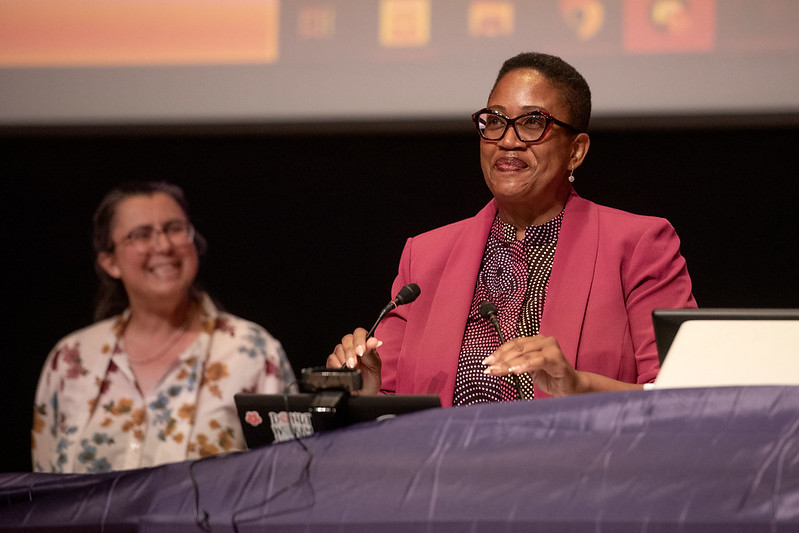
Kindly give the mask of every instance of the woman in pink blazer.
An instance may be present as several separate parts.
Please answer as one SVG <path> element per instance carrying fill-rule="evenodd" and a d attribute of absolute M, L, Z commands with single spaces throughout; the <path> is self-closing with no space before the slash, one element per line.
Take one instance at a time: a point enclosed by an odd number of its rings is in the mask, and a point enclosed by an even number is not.
<path fill-rule="evenodd" d="M 487 107 L 472 115 L 480 137 L 481 165 L 486 183 L 495 198 L 475 216 L 407 240 L 393 291 L 413 281 L 422 291 L 414 302 L 391 311 L 370 339 L 361 327 L 343 338 L 328 359 L 328 366 L 359 368 L 365 378 L 361 394 L 382 391 L 406 394 L 439 394 L 444 405 L 638 388 L 654 380 L 659 370 L 651 318 L 653 308 L 695 307 L 689 275 L 674 230 L 665 219 L 635 215 L 595 204 L 579 197 L 573 189 L 574 175 L 589 149 L 590 89 L 580 74 L 558 57 L 530 52 L 513 57 L 504 63 L 489 97 Z M 498 301 L 499 326 L 509 340 L 503 344 L 489 323 L 478 314 L 480 300 Z"/>

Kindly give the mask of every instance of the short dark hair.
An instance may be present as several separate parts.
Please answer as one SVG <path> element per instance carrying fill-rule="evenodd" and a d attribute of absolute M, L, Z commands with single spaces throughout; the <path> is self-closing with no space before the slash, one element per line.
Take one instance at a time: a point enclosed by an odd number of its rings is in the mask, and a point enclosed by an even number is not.
<path fill-rule="evenodd" d="M 106 194 L 94 214 L 93 219 L 93 233 L 92 238 L 95 257 L 95 269 L 100 281 L 100 285 L 95 306 L 94 316 L 95 320 L 101 320 L 115 315 L 123 311 L 129 304 L 128 296 L 121 281 L 110 276 L 102 269 L 97 261 L 97 257 L 101 252 L 110 253 L 116 248 L 111 235 L 113 221 L 120 203 L 129 198 L 139 196 L 152 196 L 158 193 L 166 194 L 176 201 L 189 218 L 189 207 L 183 190 L 178 186 L 167 182 L 143 181 L 125 183 L 115 188 Z M 203 236 L 195 231 L 195 245 L 200 255 L 206 251 L 207 244 Z"/>
<path fill-rule="evenodd" d="M 492 93 L 501 79 L 510 72 L 521 69 L 529 69 L 538 71 L 543 75 L 561 92 L 562 100 L 570 115 L 568 119 L 558 117 L 584 132 L 588 130 L 591 113 L 591 94 L 589 85 L 584 78 L 576 69 L 559 57 L 547 54 L 534 52 L 528 52 L 519 54 L 506 60 L 500 70 L 491 91 Z"/>

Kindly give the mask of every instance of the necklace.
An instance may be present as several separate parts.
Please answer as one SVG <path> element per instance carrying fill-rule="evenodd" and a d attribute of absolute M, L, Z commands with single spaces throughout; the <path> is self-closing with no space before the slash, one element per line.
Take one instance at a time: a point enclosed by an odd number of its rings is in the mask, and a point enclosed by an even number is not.
<path fill-rule="evenodd" d="M 163 357 L 183 336 L 189 328 L 193 316 L 192 309 L 190 308 L 185 321 L 172 335 L 169 340 L 158 352 L 153 355 L 141 358 L 133 358 L 128 354 L 129 361 L 135 364 L 146 364 L 157 360 Z"/>

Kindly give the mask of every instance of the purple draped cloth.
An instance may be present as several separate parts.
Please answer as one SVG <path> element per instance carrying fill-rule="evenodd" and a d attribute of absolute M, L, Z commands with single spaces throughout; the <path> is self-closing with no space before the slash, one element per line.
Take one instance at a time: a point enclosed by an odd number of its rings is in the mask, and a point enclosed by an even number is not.
<path fill-rule="evenodd" d="M 529 402 L 485 404 L 420 412 L 389 420 L 360 424 L 302 440 L 308 451 L 295 441 L 221 457 L 139 470 L 90 475 L 0 474 L 0 530 L 37 529 L 52 531 L 203 531 L 372 532 L 487 531 L 493 533 L 538 531 L 557 532 L 783 532 L 799 530 L 799 387 L 733 387 L 605 393 Z"/>

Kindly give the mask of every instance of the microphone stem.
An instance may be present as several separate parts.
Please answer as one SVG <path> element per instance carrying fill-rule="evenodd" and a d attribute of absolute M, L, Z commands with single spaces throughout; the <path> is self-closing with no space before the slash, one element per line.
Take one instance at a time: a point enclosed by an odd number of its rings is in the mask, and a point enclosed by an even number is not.
<path fill-rule="evenodd" d="M 387 313 L 398 306 L 393 300 L 383 308 L 379 314 L 376 320 L 370 329 L 367 333 L 365 339 L 368 339 L 373 336 L 374 332 L 379 324 Z M 348 368 L 345 361 L 340 368 L 341 370 Z"/>
<path fill-rule="evenodd" d="M 420 293 L 420 290 L 417 284 L 413 283 L 409 283 L 401 288 L 397 296 L 382 309 L 375 322 L 367 333 L 366 339 L 369 339 L 374 333 L 378 325 L 387 313 L 396 308 L 400 305 L 408 304 L 416 300 Z M 346 369 L 346 361 L 341 367 L 341 369 Z"/>
<path fill-rule="evenodd" d="M 492 314 L 490 317 L 492 324 L 496 330 L 499 338 L 500 344 L 504 344 L 506 342 L 502 332 L 500 326 L 499 322 L 495 314 Z"/>
<path fill-rule="evenodd" d="M 495 314 L 492 313 L 489 318 L 492 324 L 497 331 L 501 346 L 506 342 L 501 330 L 499 322 Z M 517 393 L 520 399 L 524 400 L 528 399 L 524 393 L 521 386 L 520 377 L 516 374 L 511 374 Z"/>
<path fill-rule="evenodd" d="M 388 312 L 397 307 L 396 302 L 392 301 L 382 309 L 376 320 L 368 332 L 367 331 L 366 339 L 369 339 L 375 332 L 376 328 Z"/>

